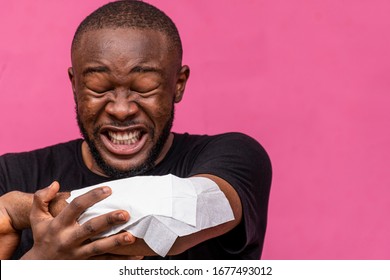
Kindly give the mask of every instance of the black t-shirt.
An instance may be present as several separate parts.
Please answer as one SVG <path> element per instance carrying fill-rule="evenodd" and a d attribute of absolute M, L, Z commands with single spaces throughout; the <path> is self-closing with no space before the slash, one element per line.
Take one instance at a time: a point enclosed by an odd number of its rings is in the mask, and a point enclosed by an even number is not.
<path fill-rule="evenodd" d="M 193 247 L 179 255 L 166 257 L 172 259 L 260 259 L 266 227 L 268 203 L 271 180 L 271 165 L 268 155 L 258 142 L 242 133 L 230 133 L 212 136 L 203 135 L 175 134 L 173 143 L 165 158 L 151 170 L 142 175 L 162 175 L 171 174 L 184 178 L 199 174 L 211 174 L 219 177 L 230 183 L 236 190 L 241 200 L 243 209 L 243 218 L 241 223 L 231 231 L 221 236 L 208 240 Z M 68 191 L 102 183 L 111 179 L 96 174 L 90 171 L 83 162 L 81 152 L 82 139 L 78 139 L 69 142 L 29 152 L 8 154 L 0 156 L 0 195 L 13 190 L 32 193 L 51 184 L 56 179 L 61 185 L 61 191 Z M 12 258 L 19 258 L 30 249 L 33 243 L 31 230 L 23 230 L 21 244 Z"/>

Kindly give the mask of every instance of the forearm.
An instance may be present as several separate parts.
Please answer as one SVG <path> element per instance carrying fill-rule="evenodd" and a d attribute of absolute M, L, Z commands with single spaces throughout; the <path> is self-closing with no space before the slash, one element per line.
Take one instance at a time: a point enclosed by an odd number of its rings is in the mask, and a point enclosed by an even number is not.
<path fill-rule="evenodd" d="M 209 228 L 200 231 L 193 234 L 177 238 L 177 239 L 168 254 L 169 255 L 174 255 L 179 254 L 200 243 L 205 241 L 222 235 L 228 232 L 237 226 L 241 222 L 242 218 L 242 208 L 241 201 L 237 193 L 234 189 L 229 183 L 222 179 L 216 176 L 208 174 L 200 174 L 199 177 L 204 177 L 209 179 L 213 181 L 217 184 L 219 188 L 225 195 L 228 200 L 234 216 L 234 220 Z"/>
<path fill-rule="evenodd" d="M 200 174 L 196 177 L 204 178 L 180 178 L 169 175 L 161 177 L 140 177 L 130 178 L 125 181 L 112 181 L 107 183 L 114 191 L 112 196 L 97 206 L 93 206 L 85 212 L 79 220 L 81 224 L 109 210 L 105 205 L 116 205 L 120 208 L 127 209 L 129 204 L 139 212 L 128 210 L 133 220 L 98 237 L 109 236 L 123 230 L 133 233 L 138 238 L 134 244 L 120 248 L 120 250 L 113 249 L 110 253 L 116 254 L 149 256 L 158 254 L 162 256 L 179 254 L 204 241 L 226 233 L 240 223 L 242 214 L 241 203 L 237 193 L 229 183 L 218 177 L 207 174 Z M 92 186 L 72 193 L 72 199 L 96 187 Z M 141 187 L 147 187 L 150 191 L 146 193 L 136 192 Z M 175 206 L 175 211 L 170 214 L 165 210 L 172 206 L 172 202 Z M 164 189 L 164 194 L 154 193 L 153 189 L 158 186 L 159 190 Z M 161 210 L 152 207 L 155 201 L 159 201 Z M 165 197 L 174 194 L 177 196 L 176 202 Z M 170 233 L 161 229 L 165 227 L 171 228 Z M 193 199 L 201 194 L 201 202 Z M 153 218 L 157 211 L 161 218 Z M 209 215 L 218 211 L 218 215 Z M 194 219 L 199 222 L 194 225 Z M 149 234 L 144 234 L 146 228 Z M 145 205 L 150 205 L 148 209 Z M 187 188 L 185 193 L 184 188 Z"/>
<path fill-rule="evenodd" d="M 210 239 L 220 236 L 227 233 L 237 225 L 236 220 L 235 220 L 213 227 L 203 230 L 193 234 L 181 237 L 178 237 L 167 255 L 176 255 L 182 253 L 187 250 L 197 245 L 198 244 Z"/>
<path fill-rule="evenodd" d="M 222 235 L 230 231 L 240 223 L 242 218 L 242 208 L 240 199 L 236 191 L 232 187 L 232 186 L 222 179 L 212 175 L 206 174 L 202 174 L 197 176 L 208 178 L 215 182 L 228 200 L 234 215 L 234 220 L 209 228 L 202 230 L 186 236 L 178 237 L 169 251 L 167 255 L 176 255 L 181 253 L 200 243 L 212 238 Z M 135 255 L 152 256 L 157 255 L 142 239 L 138 239 L 135 243 L 126 247 L 123 247 L 118 250 L 112 251 L 111 253 L 127 255 Z"/>
<path fill-rule="evenodd" d="M 2 204 L 7 212 L 11 220 L 12 227 L 16 230 L 21 230 L 30 227 L 30 221 L 29 217 L 33 199 L 33 194 L 25 193 L 17 191 L 13 191 L 8 193 L 7 193 L 2 196 L 1 197 Z"/>
<path fill-rule="evenodd" d="M 12 191 L 1 196 L 1 201 L 3 206 L 7 212 L 11 220 L 11 224 L 15 230 L 22 230 L 30 227 L 30 213 L 32 205 L 33 199 L 33 194 L 16 191 Z M 49 209 L 53 216 L 57 216 L 61 211 L 67 204 L 65 199 L 69 197 L 69 193 L 58 193 L 55 198 L 50 204 Z"/>
<path fill-rule="evenodd" d="M 234 220 L 215 227 L 209 228 L 190 235 L 185 236 L 177 238 L 175 242 L 169 251 L 167 255 L 177 255 L 191 248 L 198 244 L 207 240 L 221 235 L 226 233 L 232 229 L 236 225 L 236 221 Z M 158 254 L 151 249 L 145 242 L 143 239 L 137 238 L 134 244 L 133 244 L 110 251 L 111 254 L 123 255 L 134 256 L 157 256 Z"/>
<path fill-rule="evenodd" d="M 0 197 L 0 259 L 6 259 L 11 258 L 20 241 L 20 230 L 28 226 L 29 222 L 28 219 L 28 215 L 22 214 L 28 207 L 29 201 L 29 197 L 22 194 L 18 192 L 10 192 Z"/>

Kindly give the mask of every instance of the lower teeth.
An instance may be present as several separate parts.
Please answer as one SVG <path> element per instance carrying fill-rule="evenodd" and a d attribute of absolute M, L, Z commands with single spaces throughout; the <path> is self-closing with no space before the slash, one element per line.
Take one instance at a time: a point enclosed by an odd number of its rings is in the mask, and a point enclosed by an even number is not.
<path fill-rule="evenodd" d="M 121 145 L 130 145 L 136 143 L 137 140 L 136 139 L 126 140 L 121 140 L 111 139 L 111 140 L 114 144 Z"/>

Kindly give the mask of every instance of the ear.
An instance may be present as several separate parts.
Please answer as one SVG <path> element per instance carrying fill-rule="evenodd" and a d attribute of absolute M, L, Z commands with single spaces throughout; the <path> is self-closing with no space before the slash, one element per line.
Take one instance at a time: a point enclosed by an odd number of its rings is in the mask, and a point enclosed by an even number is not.
<path fill-rule="evenodd" d="M 72 67 L 69 67 L 68 70 L 68 75 L 71 82 L 73 94 L 75 94 L 75 83 L 74 72 Z"/>
<path fill-rule="evenodd" d="M 183 65 L 185 66 L 182 66 L 178 74 L 178 78 L 176 84 L 175 100 L 174 98 L 175 103 L 179 103 L 182 99 L 186 85 L 187 82 L 190 74 L 190 70 L 188 66 L 187 65 Z"/>

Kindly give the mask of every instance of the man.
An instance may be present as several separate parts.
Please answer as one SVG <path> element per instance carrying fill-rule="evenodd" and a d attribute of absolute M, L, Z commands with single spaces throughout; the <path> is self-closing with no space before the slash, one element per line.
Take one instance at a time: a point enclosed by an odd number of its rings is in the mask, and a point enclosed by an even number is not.
<path fill-rule="evenodd" d="M 72 66 L 68 71 L 75 99 L 78 124 L 83 138 L 30 152 L 0 156 L 0 214 L 1 258 L 7 258 L 13 253 L 12 258 L 42 259 L 133 258 L 154 258 L 155 254 L 143 241 L 126 232 L 95 240 L 95 236 L 113 226 L 127 222 L 133 214 L 120 209 L 97 217 L 81 225 L 77 222 L 81 213 L 94 204 L 110 195 L 111 189 L 103 187 L 93 190 L 67 204 L 64 200 L 71 190 L 102 183 L 109 180 L 136 176 L 173 174 L 181 178 L 202 177 L 212 180 L 226 196 L 234 215 L 234 220 L 220 225 L 178 238 L 169 252 L 168 258 L 177 259 L 258 259 L 261 255 L 266 225 L 268 201 L 271 179 L 271 168 L 269 159 L 263 148 L 254 140 L 242 134 L 234 133 L 212 136 L 171 133 L 174 113 L 174 104 L 181 101 L 190 72 L 189 67 L 182 64 L 182 47 L 178 32 L 172 20 L 154 6 L 138 1 L 119 1 L 105 5 L 94 12 L 81 23 L 75 34 L 72 45 Z"/>

